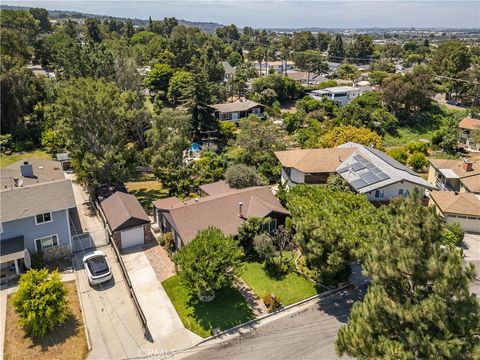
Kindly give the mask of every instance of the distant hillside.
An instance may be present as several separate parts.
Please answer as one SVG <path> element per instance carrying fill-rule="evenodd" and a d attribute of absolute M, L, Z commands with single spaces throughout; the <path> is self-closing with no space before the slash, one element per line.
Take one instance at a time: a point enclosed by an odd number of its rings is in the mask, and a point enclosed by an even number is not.
<path fill-rule="evenodd" d="M 58 10 L 48 10 L 49 15 L 50 19 L 63 19 L 68 18 L 75 19 L 96 18 L 102 20 L 113 20 L 124 21 L 131 20 L 134 26 L 144 26 L 148 25 L 148 19 L 136 19 L 117 17 L 105 15 L 91 14 L 78 12 L 74 11 Z M 180 24 L 191 27 L 197 27 L 206 32 L 212 32 L 216 29 L 224 25 L 212 22 L 198 22 L 190 21 L 182 19 L 177 19 Z M 0 5 L 0 9 L 21 10 L 27 10 L 32 7 L 18 6 Z M 159 20 L 158 18 L 153 20 Z"/>

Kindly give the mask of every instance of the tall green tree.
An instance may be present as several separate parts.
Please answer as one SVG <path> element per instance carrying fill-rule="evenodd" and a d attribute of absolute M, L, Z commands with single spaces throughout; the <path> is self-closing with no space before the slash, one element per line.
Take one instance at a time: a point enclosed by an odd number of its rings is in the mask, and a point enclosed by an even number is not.
<path fill-rule="evenodd" d="M 56 120 L 56 128 L 62 131 L 65 137 L 67 150 L 69 151 L 79 180 L 92 190 L 103 184 L 115 184 L 126 179 L 133 165 L 132 154 L 128 139 L 128 119 L 126 105 L 117 86 L 104 80 L 82 79 L 76 79 L 70 81 L 58 89 L 58 95 L 48 115 Z"/>
<path fill-rule="evenodd" d="M 338 34 L 333 38 L 332 38 L 329 44 L 328 49 L 328 55 L 330 56 L 330 60 L 336 62 L 341 62 L 345 55 L 345 51 L 342 36 Z"/>
<path fill-rule="evenodd" d="M 212 300 L 215 294 L 215 291 L 223 287 L 231 286 L 235 278 L 238 274 L 241 263 L 243 252 L 238 242 L 231 237 L 226 235 L 219 229 L 212 227 L 199 232 L 192 242 L 176 253 L 173 259 L 178 271 L 178 275 L 183 283 L 189 288 L 191 292 L 197 296 L 202 300 Z"/>
<path fill-rule="evenodd" d="M 452 250 L 441 246 L 441 221 L 431 208 L 422 206 L 417 194 L 406 200 L 400 199 L 382 209 L 378 226 L 379 236 L 375 237 L 376 241 L 367 254 L 364 264 L 364 270 L 373 280 L 363 301 L 354 304 L 347 324 L 340 329 L 336 343 L 337 353 L 363 358 L 428 359 L 474 359 L 480 354 L 480 344 L 478 339 L 480 328 L 480 306 L 474 294 L 470 294 L 469 286 L 475 275 L 473 265 L 465 265 L 461 250 Z"/>
<path fill-rule="evenodd" d="M 289 191 L 287 195 L 287 203 L 295 230 L 295 238 L 306 260 L 306 265 L 312 272 L 312 276 L 322 283 L 331 285 L 348 279 L 350 272 L 349 264 L 354 259 L 362 258 L 367 251 L 372 241 L 370 234 L 372 234 L 376 211 L 364 195 L 358 195 L 352 192 L 334 191 L 327 188 L 301 185 Z"/>

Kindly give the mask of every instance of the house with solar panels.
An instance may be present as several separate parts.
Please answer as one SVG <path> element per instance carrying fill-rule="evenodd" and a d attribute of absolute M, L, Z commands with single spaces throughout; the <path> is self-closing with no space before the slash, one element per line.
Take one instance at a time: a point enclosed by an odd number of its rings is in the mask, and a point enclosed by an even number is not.
<path fill-rule="evenodd" d="M 398 196 L 406 196 L 416 188 L 420 191 L 420 195 L 424 196 L 427 190 L 432 190 L 437 188 L 422 178 L 412 170 L 380 151 L 372 147 L 350 142 L 335 148 L 281 151 L 275 153 L 282 165 L 282 182 L 288 189 L 300 184 L 306 184 L 317 185 L 326 184 L 329 177 L 336 173 L 346 180 L 352 189 L 357 192 L 366 195 L 370 201 L 387 201 Z"/>

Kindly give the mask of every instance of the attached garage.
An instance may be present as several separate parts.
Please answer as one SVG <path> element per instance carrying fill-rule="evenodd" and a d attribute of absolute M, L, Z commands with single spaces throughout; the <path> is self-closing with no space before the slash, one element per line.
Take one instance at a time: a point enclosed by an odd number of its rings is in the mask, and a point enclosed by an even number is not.
<path fill-rule="evenodd" d="M 117 192 L 101 202 L 101 207 L 109 227 L 110 231 L 113 235 L 113 239 L 117 247 L 122 250 L 143 245 L 151 239 L 150 223 L 150 219 L 135 196 L 121 192 Z"/>
<path fill-rule="evenodd" d="M 458 222 L 464 231 L 468 233 L 480 233 L 480 199 L 473 193 L 462 193 L 447 191 L 434 191 L 430 193 L 431 201 L 431 205 L 435 206 L 438 213 L 442 215 L 447 223 Z"/>

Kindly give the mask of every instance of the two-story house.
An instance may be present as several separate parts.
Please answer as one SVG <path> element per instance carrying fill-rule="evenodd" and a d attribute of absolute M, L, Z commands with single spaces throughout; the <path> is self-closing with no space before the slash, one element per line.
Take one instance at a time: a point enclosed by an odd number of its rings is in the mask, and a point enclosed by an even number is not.
<path fill-rule="evenodd" d="M 309 95 L 315 99 L 320 100 L 326 98 L 332 100 L 338 104 L 339 106 L 343 106 L 349 103 L 363 93 L 362 89 L 357 87 L 345 86 L 339 86 L 335 87 L 328 87 L 324 89 L 318 90 L 313 90 Z"/>
<path fill-rule="evenodd" d="M 465 158 L 460 160 L 440 159 L 429 159 L 430 164 L 428 177 L 428 181 L 432 184 L 437 186 L 440 190 L 459 192 L 470 192 L 480 194 L 480 163 L 471 161 Z"/>
<path fill-rule="evenodd" d="M 426 189 L 437 189 L 434 185 L 430 184 L 409 168 L 401 164 L 381 151 L 371 147 L 350 142 L 335 148 L 281 151 L 275 153 L 282 166 L 282 182 L 288 188 L 301 184 L 321 185 L 326 184 L 330 176 L 337 174 L 343 178 L 354 191 L 366 195 L 369 200 L 378 202 L 387 201 L 397 196 L 406 196 L 416 188 L 420 191 L 420 195 L 424 196 Z"/>
<path fill-rule="evenodd" d="M 221 121 L 228 121 L 237 122 L 242 119 L 247 117 L 252 114 L 260 117 L 264 117 L 264 112 L 265 106 L 250 100 L 242 98 L 236 101 L 229 103 L 223 103 L 212 105 L 210 107 L 214 110 L 214 114 L 217 119 Z"/>
<path fill-rule="evenodd" d="M 460 146 L 464 147 L 468 151 L 476 152 L 480 151 L 480 142 L 476 141 L 474 136 L 475 132 L 480 132 L 480 119 L 476 119 L 471 117 L 467 117 L 462 119 L 458 126 L 460 130 Z"/>
<path fill-rule="evenodd" d="M 30 254 L 42 251 L 47 258 L 63 256 L 72 252 L 72 243 L 70 223 L 70 211 L 76 207 L 71 181 L 64 178 L 62 167 L 60 162 L 33 158 L 23 160 L 1 170 L 0 212 L 0 238 L 1 254 L 0 258 L 2 279 L 21 273 L 24 268 L 29 268 L 31 264 Z"/>

